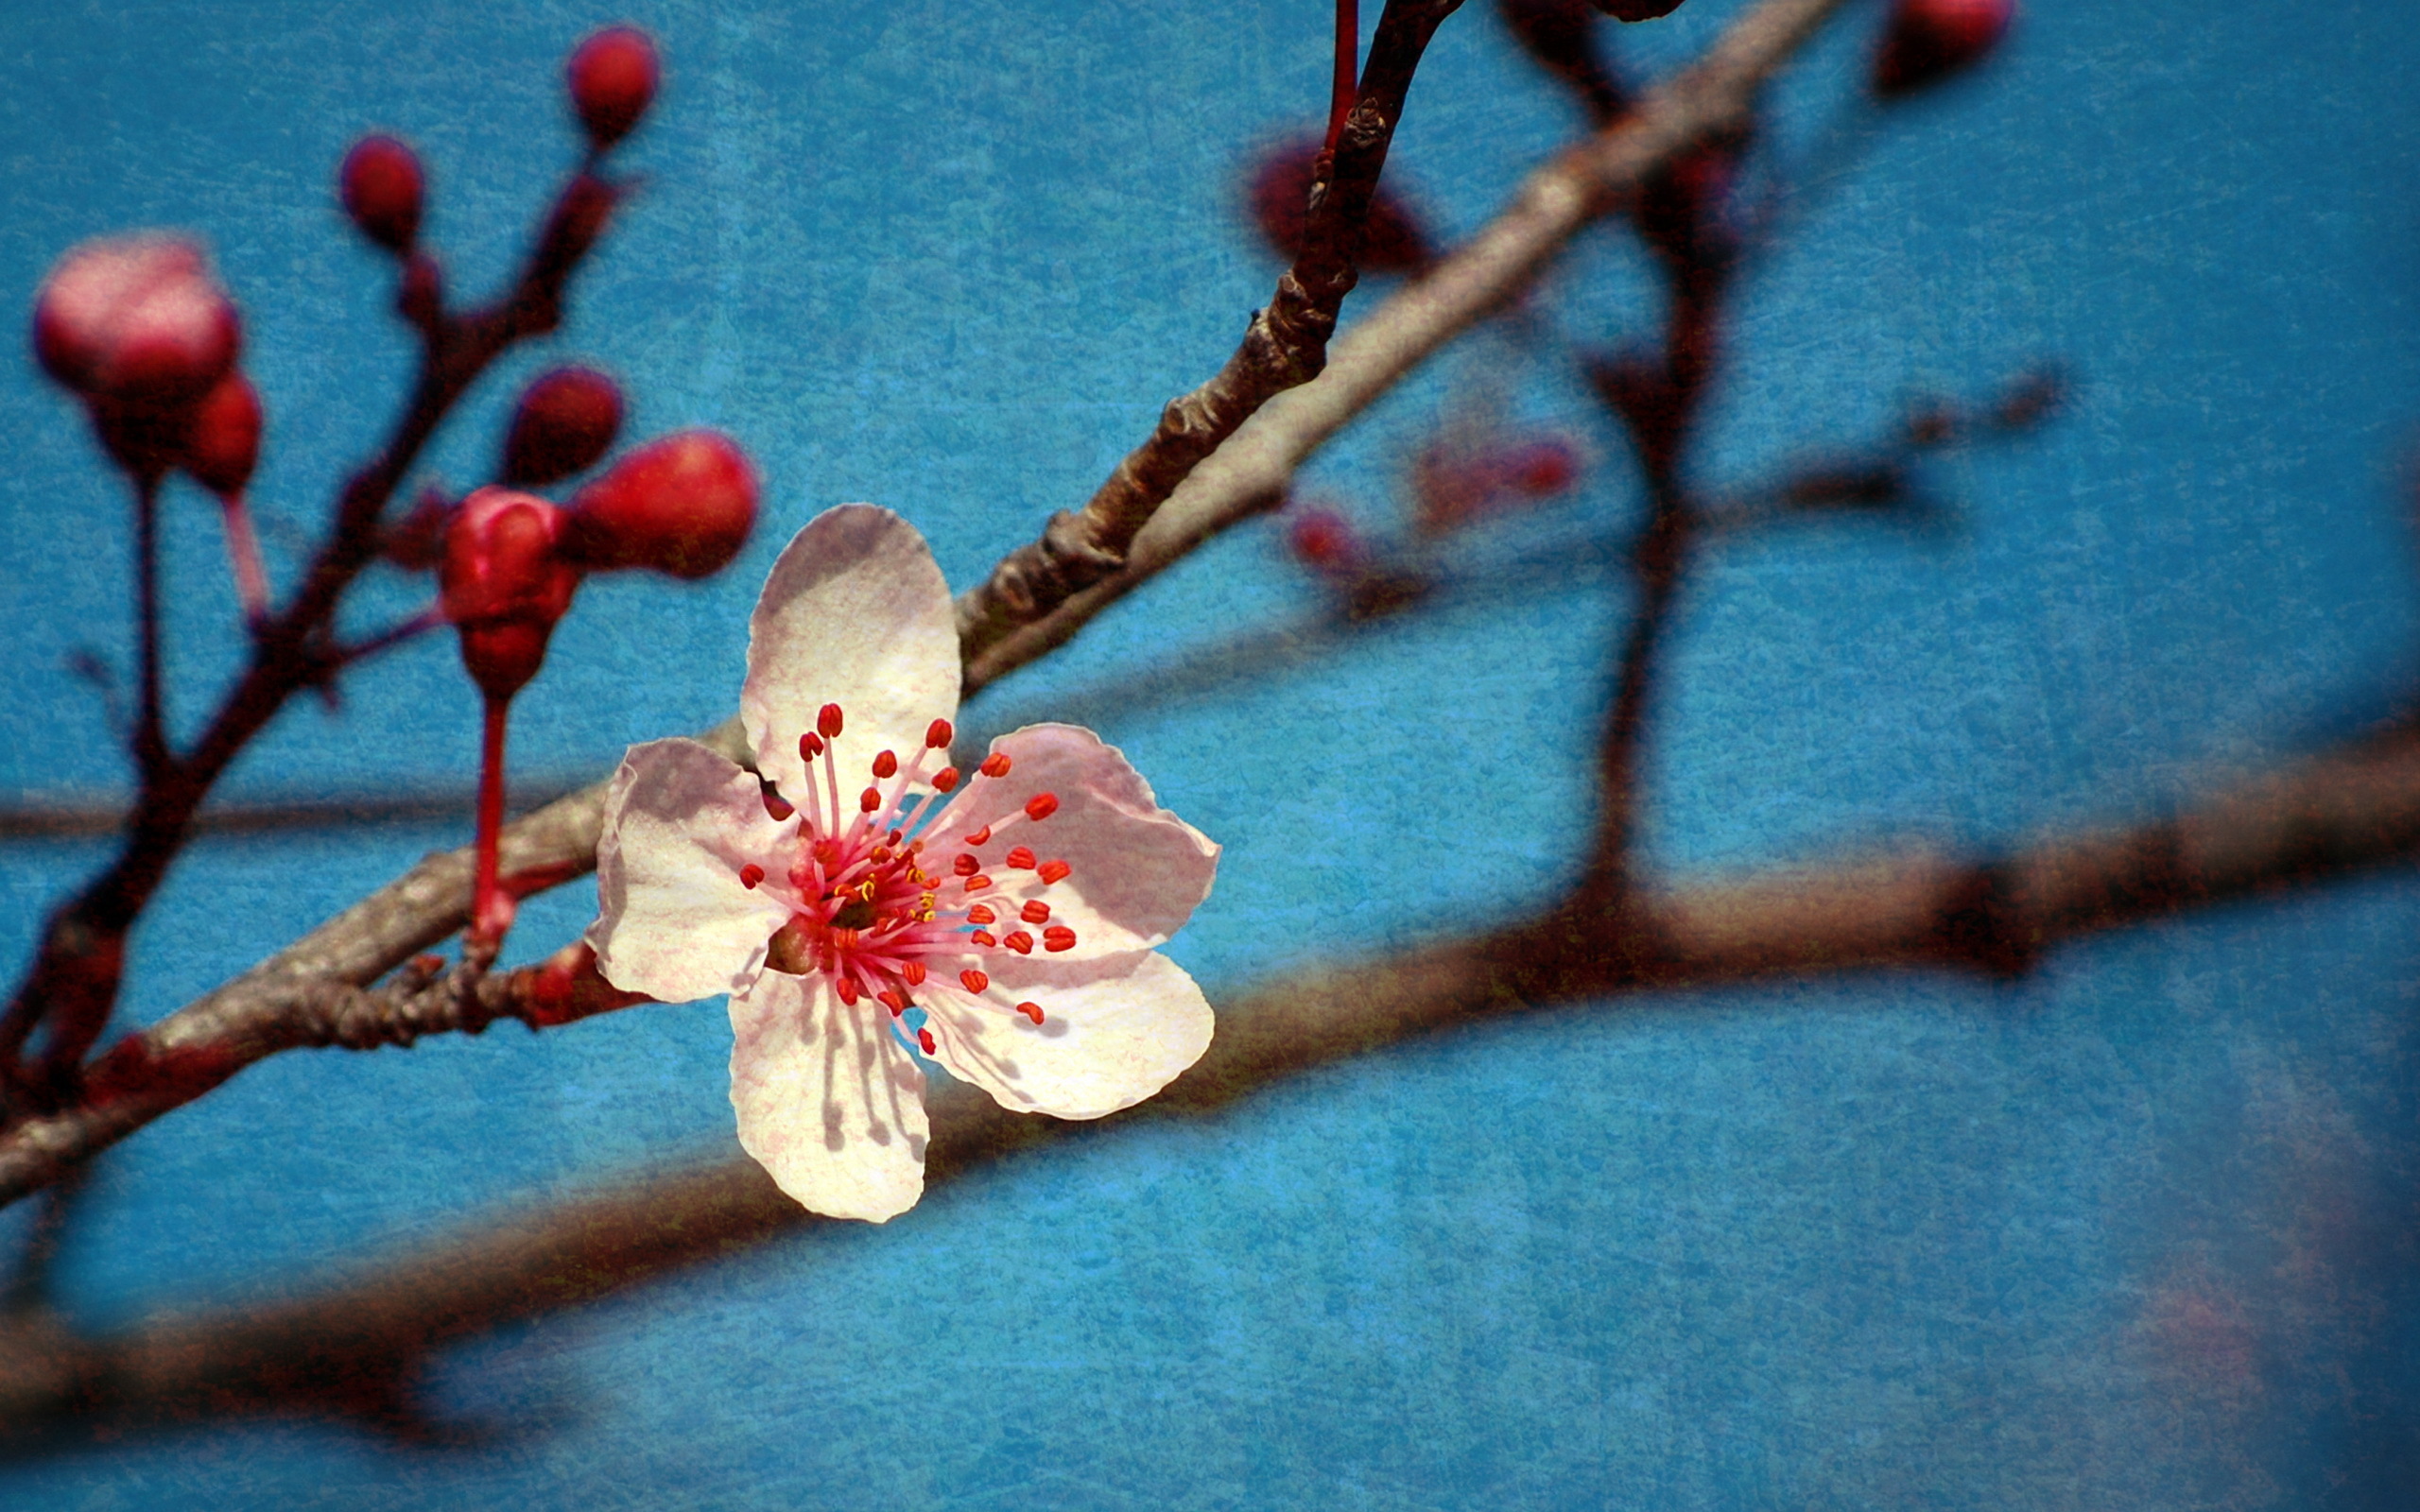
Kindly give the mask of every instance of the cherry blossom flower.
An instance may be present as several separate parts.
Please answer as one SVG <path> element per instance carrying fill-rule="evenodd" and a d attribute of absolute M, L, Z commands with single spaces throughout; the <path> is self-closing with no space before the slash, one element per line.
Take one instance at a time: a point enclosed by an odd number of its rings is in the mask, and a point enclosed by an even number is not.
<path fill-rule="evenodd" d="M 913 1206 L 921 1194 L 926 1135 L 924 1057 L 1014 1110 L 1097 1118 L 1148 1098 L 1199 1058 L 1212 1036 L 1212 1010 L 1188 974 L 1156 952 L 1210 890 L 1219 848 L 1163 808 L 1119 751 L 1080 727 L 1043 723 L 1002 736 L 971 770 L 949 765 L 960 670 L 950 594 L 923 538 L 889 510 L 845 505 L 810 523 L 780 556 L 755 610 L 741 705 L 757 775 L 690 740 L 664 740 L 631 748 L 610 789 L 598 855 L 600 916 L 586 936 L 614 986 L 672 1002 L 730 993 L 732 1093 L 740 1142 L 787 1194 L 815 1212 L 881 1222 Z"/>

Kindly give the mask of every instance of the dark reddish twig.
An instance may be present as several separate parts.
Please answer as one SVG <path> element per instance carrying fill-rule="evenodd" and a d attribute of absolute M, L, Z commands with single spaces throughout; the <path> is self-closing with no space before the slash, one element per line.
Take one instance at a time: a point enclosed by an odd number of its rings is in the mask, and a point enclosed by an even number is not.
<path fill-rule="evenodd" d="M 1335 153 L 1357 93 L 1357 67 L 1359 37 L 1357 0 L 1336 0 L 1333 76 L 1330 112 L 1323 146 L 1326 152 Z"/>

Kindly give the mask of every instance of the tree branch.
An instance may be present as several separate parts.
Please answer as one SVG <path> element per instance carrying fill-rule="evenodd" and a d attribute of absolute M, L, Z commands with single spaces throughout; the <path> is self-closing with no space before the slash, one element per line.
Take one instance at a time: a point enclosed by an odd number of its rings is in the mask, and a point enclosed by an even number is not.
<path fill-rule="evenodd" d="M 935 1093 L 926 1180 L 933 1185 L 1015 1151 L 1138 1120 L 1210 1113 L 1292 1074 L 1492 1016 L 1654 989 L 1714 986 L 1772 975 L 1911 966 L 1975 970 L 1998 979 L 2028 970 L 2050 946 L 2089 934 L 2411 858 L 2420 851 L 2420 731 L 2406 728 L 2245 783 L 2165 820 L 2049 837 L 1994 860 L 1963 861 L 1918 850 L 1843 865 L 1775 871 L 1733 885 L 1632 891 L 1614 912 L 1565 908 L 1487 934 L 1291 974 L 1223 1002 L 1209 1053 L 1157 1098 L 1095 1125 L 1010 1114 L 974 1089 L 953 1083 Z M 268 1307 L 159 1318 L 95 1340 L 31 1325 L 0 1356 L 0 1440 L 23 1452 L 55 1435 L 267 1412 L 335 1415 L 389 1429 L 407 1420 L 408 1388 L 435 1348 L 513 1321 L 582 1305 L 687 1265 L 717 1260 L 818 1220 L 780 1194 L 752 1160 L 736 1160 L 518 1214 Z"/>
<path fill-rule="evenodd" d="M 1842 0 L 1765 0 L 1728 31 L 1704 60 L 1649 96 L 1636 115 L 1533 173 L 1511 211 L 1426 278 L 1403 289 L 1340 339 L 1323 374 L 1270 404 L 1187 478 L 1140 533 L 1126 568 L 965 662 L 967 696 L 1068 640 L 1099 610 L 1209 538 L 1280 497 L 1298 463 L 1450 338 L 1513 297 L 1591 217 L 1616 205 L 1657 169 L 1707 135 L 1744 122 L 1756 89 Z M 113 1094 L 107 1106 L 73 1106 L 25 1120 L 0 1133 L 0 1206 L 41 1188 L 69 1167 L 296 1040 L 292 1022 L 330 983 L 362 988 L 462 927 L 470 907 L 472 862 L 467 850 L 432 857 L 264 963 L 113 1048 Z M 606 784 L 597 782 L 507 828 L 505 871 L 559 871 L 565 880 L 593 868 Z M 749 760 L 735 718 L 700 738 L 736 760 Z"/>

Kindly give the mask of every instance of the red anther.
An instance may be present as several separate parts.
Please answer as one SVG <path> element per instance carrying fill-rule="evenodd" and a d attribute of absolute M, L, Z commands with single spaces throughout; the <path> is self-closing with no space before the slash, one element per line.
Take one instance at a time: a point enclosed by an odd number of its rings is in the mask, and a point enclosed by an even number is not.
<path fill-rule="evenodd" d="M 583 564 L 597 569 L 645 568 L 685 579 L 702 578 L 728 564 L 746 541 L 757 515 L 758 483 L 752 463 L 733 441 L 714 431 L 694 430 L 665 437 L 625 456 L 601 476 L 580 489 L 572 501 L 574 547 Z M 822 731 L 828 741 L 838 730 Z"/>
<path fill-rule="evenodd" d="M 860 805 L 862 813 L 873 814 L 882 807 L 882 796 L 878 788 L 869 786 L 860 794 Z"/>
<path fill-rule="evenodd" d="M 959 877 L 972 876 L 980 869 L 980 861 L 971 853 L 962 853 L 953 861 L 953 872 Z"/>
<path fill-rule="evenodd" d="M 1033 869 L 1037 864 L 1035 853 L 1028 847 L 1018 846 L 1009 850 L 1004 858 L 1004 864 L 1010 868 L 1020 869 Z"/>
<path fill-rule="evenodd" d="M 965 836 L 964 843 L 970 847 L 978 847 L 987 843 L 992 836 L 992 828 L 988 825 Z"/>
<path fill-rule="evenodd" d="M 925 738 L 926 747 L 930 749 L 945 749 L 955 736 L 953 728 L 949 720 L 937 718 L 929 724 Z"/>
<path fill-rule="evenodd" d="M 565 68 L 571 101 L 593 146 L 599 151 L 611 146 L 634 128 L 650 104 L 660 77 L 656 50 L 649 37 L 632 27 L 616 26 L 593 34 L 575 50 Z"/>
<path fill-rule="evenodd" d="M 1051 910 L 1048 904 L 1039 900 L 1032 900 L 1026 902 L 1020 911 L 1020 918 L 1025 921 L 1030 923 L 1043 923 L 1047 921 L 1051 916 Z"/>
<path fill-rule="evenodd" d="M 743 866 L 739 872 L 739 880 L 743 888 L 752 890 L 760 885 L 766 875 L 764 868 L 758 865 L 751 863 Z"/>
<path fill-rule="evenodd" d="M 986 930 L 977 929 L 972 932 L 970 938 L 975 945 L 984 948 L 993 948 L 998 946 L 999 940 Z"/>
<path fill-rule="evenodd" d="M 1044 939 L 1046 950 L 1053 953 L 1063 952 L 1073 948 L 1077 942 L 1076 933 L 1069 927 L 1063 925 L 1054 925 L 1045 931 Z"/>
<path fill-rule="evenodd" d="M 2007 31 L 2015 9 L 2014 0 L 1894 0 L 1874 67 L 1873 87 L 1877 95 L 1893 99 L 1938 83 L 1980 62 Z"/>
<path fill-rule="evenodd" d="M 786 820 L 795 813 L 794 807 L 777 794 L 767 789 L 761 796 L 764 806 L 769 817 L 778 822 Z"/>
<path fill-rule="evenodd" d="M 36 354 L 56 380 L 87 398 L 107 398 L 136 405 L 181 408 L 206 394 L 233 366 L 241 339 L 234 305 L 212 279 L 200 249 L 182 238 L 151 234 L 89 241 L 70 250 L 51 270 L 37 297 L 33 333 Z"/>
<path fill-rule="evenodd" d="M 398 255 L 408 253 L 414 245 L 422 217 L 424 182 L 422 165 L 410 146 L 388 135 L 371 135 L 354 144 L 339 169 L 339 196 L 344 211 L 361 232 L 373 242 Z"/>
<path fill-rule="evenodd" d="M 1060 802 L 1055 794 L 1046 792 L 1032 797 L 1025 806 L 1025 813 L 1029 819 L 1039 821 L 1046 818 L 1056 812 Z"/>
<path fill-rule="evenodd" d="M 970 908 L 966 917 L 970 922 L 979 925 L 988 925 L 995 921 L 997 916 L 989 906 L 981 904 L 977 904 Z"/>
<path fill-rule="evenodd" d="M 1030 954 L 1034 942 L 1032 936 L 1022 930 L 1011 932 L 1001 942 L 1007 948 L 1021 954 Z"/>
<path fill-rule="evenodd" d="M 810 763 L 820 756 L 824 747 L 821 738 L 810 730 L 800 737 L 799 749 L 802 761 Z"/>
<path fill-rule="evenodd" d="M 1023 1002 L 1016 1005 L 1017 1011 L 1028 1017 L 1033 1023 L 1038 1025 L 1044 1022 L 1044 1011 L 1038 1005 L 1030 1002 Z"/>
<path fill-rule="evenodd" d="M 1064 860 L 1055 859 L 1044 862 L 1038 869 L 1039 878 L 1046 885 L 1054 884 L 1069 875 L 1072 869 Z"/>
<path fill-rule="evenodd" d="M 977 893 L 988 889 L 993 885 L 993 880 L 988 875 L 977 874 L 966 879 L 964 883 L 964 890 L 970 894 Z"/>
<path fill-rule="evenodd" d="M 475 491 L 464 501 L 448 528 L 440 574 L 440 608 L 461 632 L 464 664 L 483 691 L 493 697 L 510 697 L 538 671 L 551 629 L 567 609 L 580 576 L 558 553 L 562 513 L 551 503 L 528 494 L 492 486 Z"/>
<path fill-rule="evenodd" d="M 898 769 L 898 762 L 894 752 L 887 749 L 878 753 L 872 764 L 873 775 L 879 780 L 887 780 L 894 776 Z"/>
<path fill-rule="evenodd" d="M 624 416 L 621 390 L 609 376 L 585 368 L 565 367 L 543 374 L 522 391 L 504 445 L 500 468 L 501 482 L 527 489 L 553 483 L 586 470 L 602 457 L 617 435 Z"/>
<path fill-rule="evenodd" d="M 987 990 L 991 980 L 985 972 L 975 969 L 966 969 L 959 973 L 959 980 L 966 990 L 972 993 L 979 994 Z"/>
<path fill-rule="evenodd" d="M 242 493 L 252 474 L 258 456 L 263 417 L 257 391 L 240 372 L 230 371 L 196 404 L 187 429 L 181 466 L 201 485 L 224 499 Z"/>
<path fill-rule="evenodd" d="M 906 1006 L 906 1000 L 903 994 L 892 988 L 886 988 L 874 993 L 877 1001 L 889 1007 L 894 1016 L 901 1014 Z"/>
<path fill-rule="evenodd" d="M 1003 753 L 993 752 L 979 765 L 979 771 L 987 777 L 997 778 L 1007 775 L 1011 767 L 1011 759 Z"/>
<path fill-rule="evenodd" d="M 854 1005 L 857 1002 L 861 992 L 859 985 L 854 977 L 846 975 L 838 975 L 834 978 L 835 990 L 845 1005 Z"/>
<path fill-rule="evenodd" d="M 932 782 L 937 792 L 945 794 L 954 790 L 959 780 L 959 772 L 953 766 L 944 768 L 934 776 Z"/>
<path fill-rule="evenodd" d="M 1307 204 L 1322 143 L 1318 137 L 1280 145 L 1255 168 L 1250 193 L 1252 214 L 1269 248 L 1290 261 L 1302 253 L 1306 228 Z M 1381 182 L 1372 197 L 1364 221 L 1358 265 L 1366 273 L 1409 273 L 1425 268 L 1434 260 L 1430 240 L 1392 186 Z"/>
<path fill-rule="evenodd" d="M 840 706 L 836 703 L 828 703 L 820 710 L 818 717 L 818 733 L 827 741 L 837 738 L 841 733 L 843 727 L 843 715 Z"/>
<path fill-rule="evenodd" d="M 903 965 L 900 972 L 910 987 L 920 986 L 925 981 L 928 973 L 925 965 L 921 961 L 909 960 Z"/>
<path fill-rule="evenodd" d="M 936 1053 L 937 1047 L 935 1038 L 928 1028 L 918 1028 L 917 1033 L 918 1041 L 924 1053 L 929 1056 Z"/>

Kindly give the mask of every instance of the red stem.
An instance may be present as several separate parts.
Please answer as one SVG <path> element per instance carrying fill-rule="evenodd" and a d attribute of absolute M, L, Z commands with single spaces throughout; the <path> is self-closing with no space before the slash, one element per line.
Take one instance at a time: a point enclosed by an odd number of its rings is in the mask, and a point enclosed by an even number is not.
<path fill-rule="evenodd" d="M 514 905 L 499 886 L 498 847 L 504 810 L 504 753 L 510 697 L 491 696 L 485 699 L 475 847 L 475 873 L 472 932 L 474 939 L 493 943 L 499 940 L 510 922 Z"/>
<path fill-rule="evenodd" d="M 1339 143 L 1344 124 L 1357 97 L 1358 39 L 1357 0 L 1337 0 L 1334 48 L 1334 68 L 1330 114 L 1325 138 L 1325 149 L 1332 153 Z"/>

